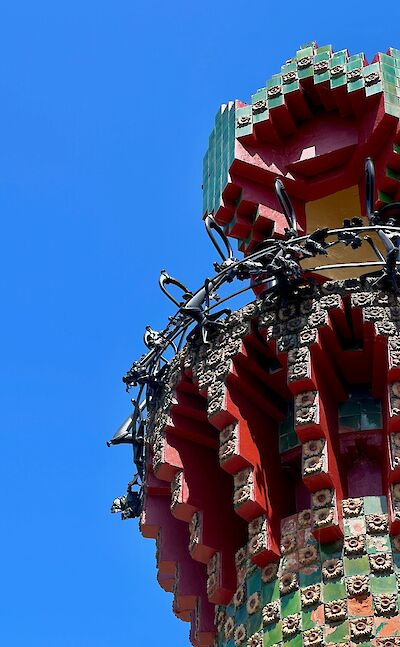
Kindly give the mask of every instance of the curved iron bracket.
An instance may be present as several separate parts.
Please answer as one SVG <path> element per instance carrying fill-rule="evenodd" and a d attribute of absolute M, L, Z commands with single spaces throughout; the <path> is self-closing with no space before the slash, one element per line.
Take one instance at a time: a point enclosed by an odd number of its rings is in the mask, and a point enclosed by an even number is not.
<path fill-rule="evenodd" d="M 378 259 L 380 261 L 384 263 L 385 262 L 385 258 L 377 247 L 371 236 L 367 235 L 365 237 L 364 235 L 364 240 L 370 245 Z"/>
<path fill-rule="evenodd" d="M 229 260 L 233 260 L 234 257 L 232 248 L 228 239 L 226 235 L 220 226 L 216 222 L 212 215 L 208 214 L 204 221 L 207 233 L 213 244 L 218 253 L 224 262 L 229 259 Z M 222 241 L 226 249 L 226 253 L 223 252 L 212 230 L 217 231 L 218 236 Z"/>
<path fill-rule="evenodd" d="M 275 192 L 287 222 L 289 226 L 289 231 L 288 233 L 292 236 L 297 236 L 297 220 L 293 206 L 291 202 L 282 181 L 277 177 L 274 184 Z"/>
<path fill-rule="evenodd" d="M 133 428 L 134 422 L 135 412 L 134 412 L 128 416 L 128 417 L 120 426 L 114 435 L 107 443 L 108 447 L 121 444 L 132 444 L 133 440 Z"/>
<path fill-rule="evenodd" d="M 239 261 L 234 258 L 230 242 L 222 229 L 210 214 L 205 218 L 206 232 L 223 262 L 213 264 L 216 272 L 212 279 L 207 278 L 196 291 L 191 291 L 181 282 L 162 270 L 159 281 L 160 289 L 177 308 L 177 312 L 168 318 L 168 323 L 162 331 L 156 331 L 147 325 L 143 339 L 148 351 L 135 361 L 123 379 L 128 392 L 132 386 L 138 387 L 138 395 L 132 402 L 134 409 L 106 445 L 131 444 L 138 477 L 143 482 L 147 460 L 147 410 L 153 411 L 159 400 L 160 391 L 168 378 L 167 370 L 170 360 L 162 356 L 169 347 L 176 353 L 181 347 L 185 339 L 207 343 L 227 323 L 219 318 L 230 313 L 230 309 L 217 309 L 219 305 L 257 286 L 262 286 L 263 294 L 279 294 L 283 303 L 305 277 L 309 282 L 309 273 L 337 269 L 354 267 L 356 263 L 334 263 L 303 269 L 301 261 L 321 255 L 326 255 L 328 248 L 339 243 L 356 250 L 364 241 L 372 248 L 377 260 L 357 263 L 360 267 L 378 267 L 378 271 L 360 276 L 362 281 L 373 279 L 372 283 L 400 293 L 400 274 L 397 269 L 400 264 L 400 202 L 388 204 L 378 210 L 374 210 L 375 192 L 375 172 L 372 158 L 365 160 L 366 211 L 370 225 L 365 225 L 360 217 L 346 218 L 341 229 L 320 228 L 311 233 L 299 235 L 297 231 L 297 220 L 293 206 L 282 182 L 278 177 L 275 181 L 275 193 L 288 225 L 285 238 L 270 238 L 261 242 L 253 248 L 249 255 Z M 127 494 L 116 499 L 113 504 L 113 512 L 120 511 L 124 519 L 134 517 L 140 513 L 143 490 L 143 484 L 138 492 L 133 490 L 133 486 L 139 487 L 136 477 L 128 486 Z M 235 280 L 242 281 L 249 279 L 249 285 L 221 299 L 216 291 Z M 166 288 L 171 284 L 183 294 L 175 296 Z M 375 242 L 377 235 L 382 243 L 380 250 Z M 375 240 L 369 235 L 362 237 L 366 232 L 373 233 Z"/>
<path fill-rule="evenodd" d="M 184 304 L 184 302 L 192 296 L 192 294 L 185 285 L 178 280 L 168 274 L 165 270 L 161 270 L 159 281 L 159 285 L 164 294 L 179 308 Z M 183 302 L 178 302 L 174 296 L 166 289 L 165 285 L 174 285 L 182 290 L 183 294 L 182 293 Z"/>
<path fill-rule="evenodd" d="M 365 180 L 366 202 L 366 211 L 369 222 L 372 224 L 374 221 L 376 214 L 374 207 L 375 195 L 375 173 L 374 164 L 371 158 L 367 158 L 365 162 Z"/>

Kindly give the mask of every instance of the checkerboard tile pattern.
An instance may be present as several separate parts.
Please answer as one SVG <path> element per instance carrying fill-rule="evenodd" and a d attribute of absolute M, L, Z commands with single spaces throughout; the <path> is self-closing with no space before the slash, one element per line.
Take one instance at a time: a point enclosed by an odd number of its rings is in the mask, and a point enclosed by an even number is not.
<path fill-rule="evenodd" d="M 226 607 L 216 606 L 217 647 L 269 647 L 275 645 L 290 647 L 330 645 L 351 645 L 362 647 L 368 645 L 387 646 L 400 644 L 400 540 L 388 534 L 387 506 L 386 497 L 366 497 L 362 499 L 349 499 L 343 502 L 344 540 L 320 546 L 311 534 L 311 511 L 305 511 L 283 520 L 281 530 L 282 557 L 280 561 L 261 568 L 251 564 L 244 550 L 239 551 L 238 574 L 238 589 L 231 603 Z"/>

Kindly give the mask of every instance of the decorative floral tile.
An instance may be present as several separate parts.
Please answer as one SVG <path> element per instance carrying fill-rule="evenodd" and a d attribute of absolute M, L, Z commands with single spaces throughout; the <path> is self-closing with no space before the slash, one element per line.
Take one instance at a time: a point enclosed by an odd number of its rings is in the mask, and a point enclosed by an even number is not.
<path fill-rule="evenodd" d="M 387 553 L 391 552 L 391 544 L 390 539 L 388 535 L 377 535 L 375 536 L 371 535 L 367 535 L 367 552 L 370 554 L 383 553 Z"/>
<path fill-rule="evenodd" d="M 345 543 L 353 538 L 362 538 L 361 550 L 353 551 L 347 547 L 343 556 L 343 541 L 322 545 L 317 543 L 306 524 L 298 524 L 296 515 L 284 521 L 285 537 L 285 554 L 275 568 L 273 563 L 263 569 L 245 563 L 242 586 L 233 603 L 223 609 L 224 616 L 219 624 L 216 647 L 253 647 L 257 642 L 257 647 L 301 647 L 313 639 L 312 647 L 334 646 L 351 647 L 373 646 L 386 647 L 385 641 L 400 645 L 400 551 L 396 551 L 389 533 L 376 530 L 380 517 L 387 523 L 385 500 L 380 497 L 367 497 L 357 508 L 356 517 L 349 514 L 345 517 Z M 277 603 L 277 615 L 268 622 L 263 617 L 263 608 Z M 331 609 L 346 604 L 347 618 L 342 613 L 333 618 Z M 365 624 L 371 635 L 356 634 L 357 626 L 353 623 Z M 225 624 L 231 615 L 232 635 L 226 635 Z M 359 515 L 359 508 L 364 509 L 369 521 Z M 259 635 L 262 642 L 252 641 Z M 324 636 L 323 643 L 317 632 Z M 286 629 L 282 633 L 282 622 Z"/>
<path fill-rule="evenodd" d="M 345 520 L 344 525 L 345 536 L 362 535 L 366 533 L 366 526 L 365 517 L 356 517 L 354 518 L 349 518 Z"/>

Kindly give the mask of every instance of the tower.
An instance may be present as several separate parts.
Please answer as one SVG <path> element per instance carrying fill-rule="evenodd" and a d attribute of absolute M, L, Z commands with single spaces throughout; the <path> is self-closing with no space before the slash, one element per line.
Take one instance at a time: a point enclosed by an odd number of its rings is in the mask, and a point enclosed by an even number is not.
<path fill-rule="evenodd" d="M 162 271 L 159 285 L 174 306 L 164 331 L 145 330 L 146 351 L 123 378 L 128 388 L 136 388 L 133 411 L 109 444 L 133 444 L 137 474 L 126 495 L 115 500 L 112 508 L 125 518 L 140 516 L 142 535 L 156 539 L 159 585 L 173 593 L 175 615 L 191 623 L 190 641 L 197 647 L 245 647 L 345 645 L 396 645 L 400 640 L 400 277 L 398 272 L 400 232 L 400 50 L 390 49 L 368 64 L 363 54 L 353 56 L 311 43 L 302 47 L 246 104 L 238 100 L 223 106 L 218 113 L 204 161 L 204 217 L 206 230 L 216 250 L 215 274 L 195 291 Z M 234 253 L 229 239 L 237 238 L 241 258 Z M 242 305 L 233 311 L 226 309 L 240 298 Z"/>

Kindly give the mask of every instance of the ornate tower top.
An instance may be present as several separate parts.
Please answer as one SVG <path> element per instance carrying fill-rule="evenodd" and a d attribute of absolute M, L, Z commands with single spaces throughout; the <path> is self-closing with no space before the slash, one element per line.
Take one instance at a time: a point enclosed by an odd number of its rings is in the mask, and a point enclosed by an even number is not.
<path fill-rule="evenodd" d="M 174 308 L 163 330 L 145 329 L 145 351 L 123 378 L 128 390 L 134 387 L 133 411 L 108 444 L 132 444 L 136 472 L 126 494 L 114 500 L 112 512 L 121 512 L 124 519 L 139 516 L 142 533 L 157 540 L 158 582 L 174 595 L 173 609 L 177 616 L 191 623 L 191 642 L 197 647 L 242 647 L 349 645 L 396 645 L 400 639 L 400 221 L 400 49 L 377 55 L 369 66 L 363 54 L 353 56 L 311 43 L 301 48 L 248 104 L 237 101 L 220 108 L 204 162 L 204 216 L 206 231 L 216 251 L 215 273 L 194 290 L 162 270 L 159 286 Z M 236 237 L 244 257 L 236 258 L 229 240 Z M 234 312 L 225 307 L 240 298 L 243 306 Z"/>
<path fill-rule="evenodd" d="M 252 95 L 250 103 L 236 101 L 222 106 L 216 116 L 203 166 L 203 213 L 212 213 L 228 235 L 238 240 L 239 248 L 247 255 L 258 242 L 272 235 L 283 236 L 286 223 L 274 191 L 274 182 L 277 177 L 281 179 L 296 209 L 299 233 L 307 233 L 317 226 L 340 226 L 344 216 L 365 216 L 364 181 L 364 161 L 368 156 L 374 159 L 378 188 L 377 207 L 398 200 L 400 195 L 400 141 L 396 131 L 400 112 L 399 84 L 400 72 L 400 50 L 390 48 L 386 54 L 377 54 L 369 65 L 364 54 L 350 55 L 347 50 L 333 52 L 331 45 L 319 47 L 313 42 L 302 46 L 262 88 Z"/>

